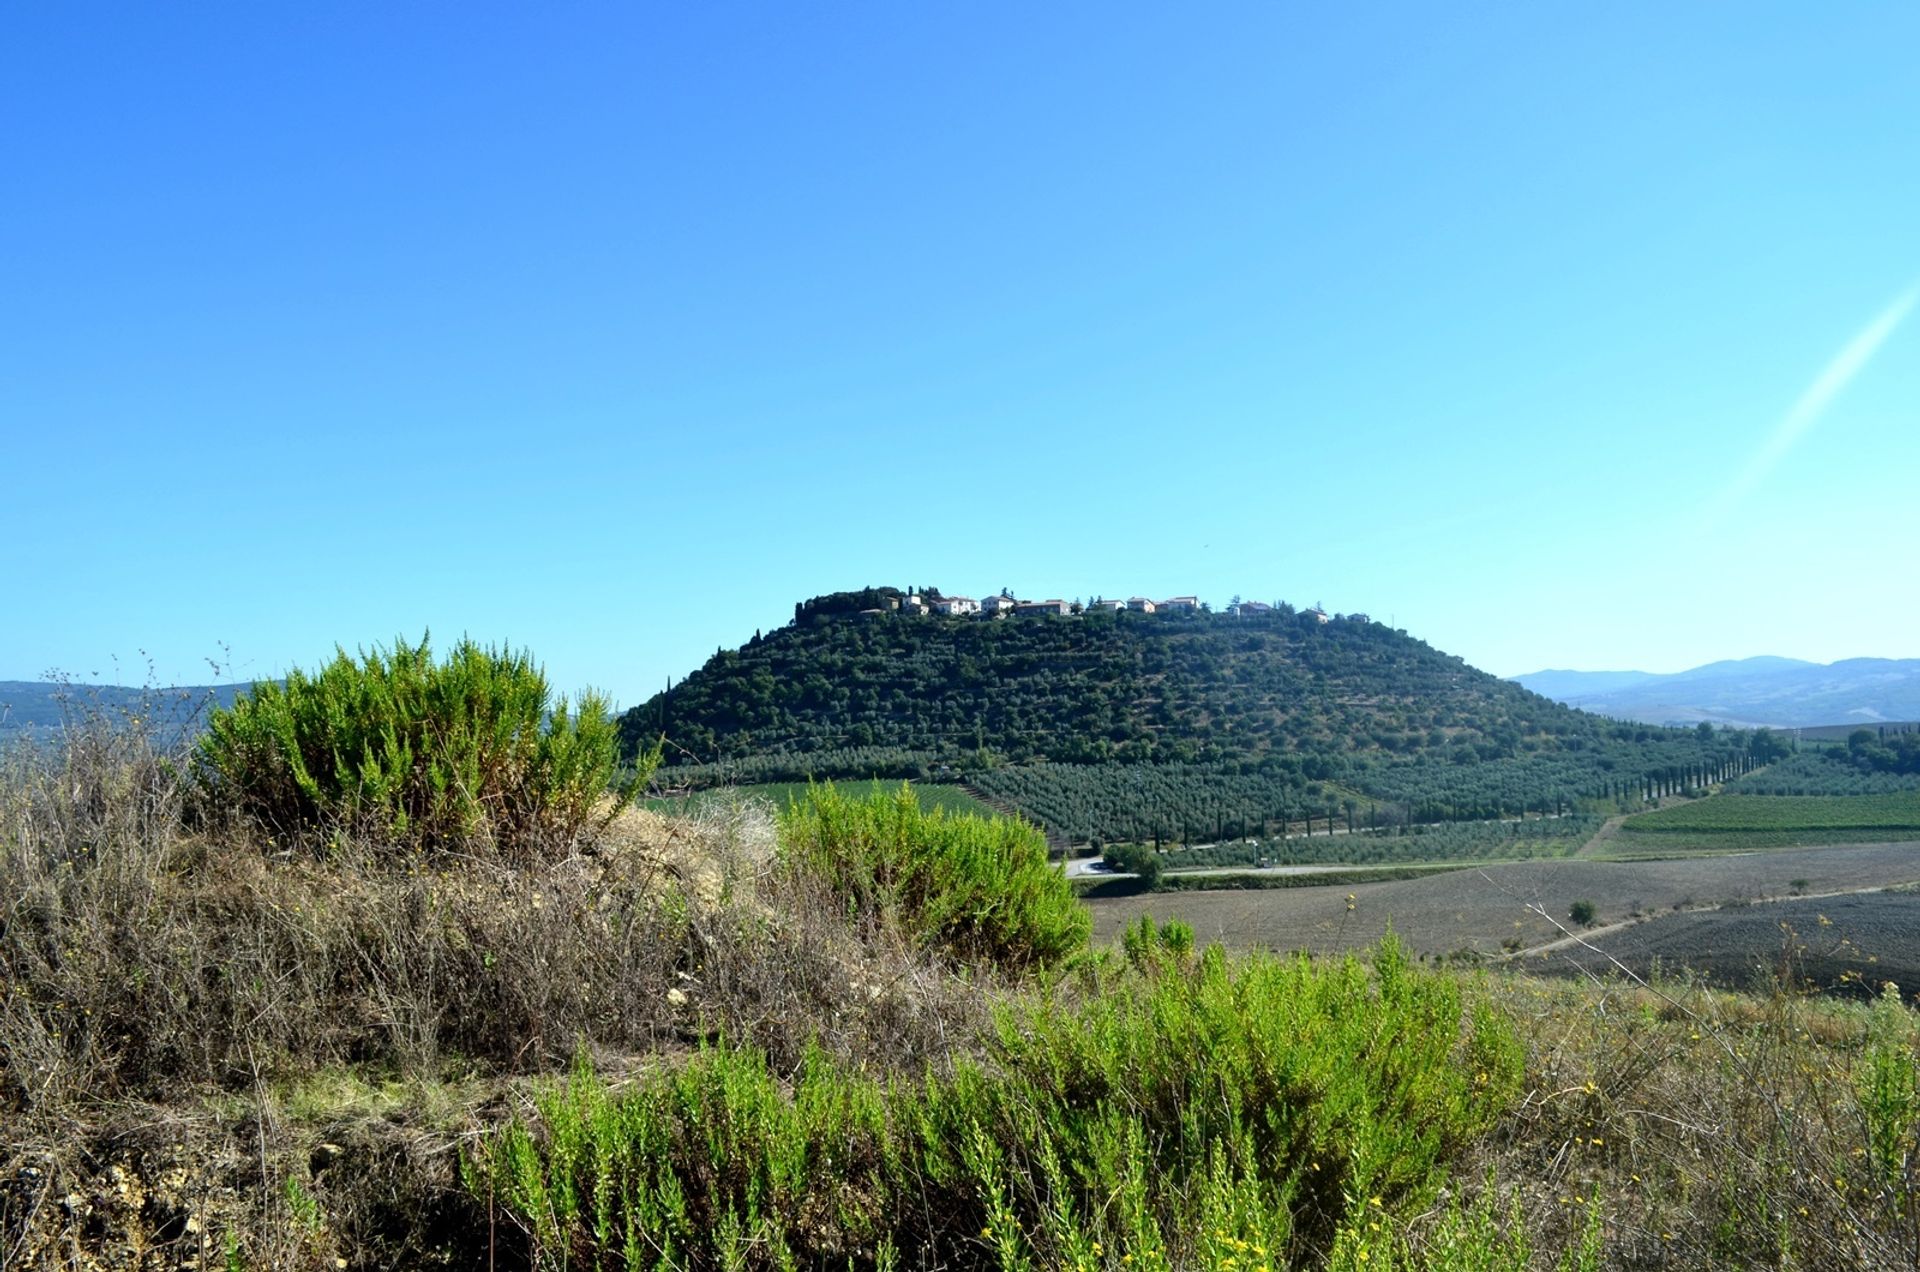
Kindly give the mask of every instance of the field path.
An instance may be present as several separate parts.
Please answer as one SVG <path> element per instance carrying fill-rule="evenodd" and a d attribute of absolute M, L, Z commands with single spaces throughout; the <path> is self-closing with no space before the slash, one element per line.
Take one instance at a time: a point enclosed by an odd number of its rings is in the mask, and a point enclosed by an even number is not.
<path fill-rule="evenodd" d="M 1589 943 L 1597 939 L 1652 920 L 1638 917 L 1597 926 L 1550 941 L 1507 953 L 1501 961 L 1519 960 Z M 1909 886 L 1904 884 L 1882 884 L 1783 896 L 1765 896 L 1746 899 L 1739 903 L 1742 908 L 1761 905 L 1808 901 L 1885 892 L 1892 888 Z M 1725 903 L 1690 906 L 1676 913 L 1700 914 L 1718 912 L 1728 907 Z"/>
<path fill-rule="evenodd" d="M 1618 832 L 1627 816 L 1623 814 L 1608 818 L 1589 840 L 1571 855 L 1576 858 L 1593 856 L 1597 854 L 1602 845 L 1613 838 Z"/>
<path fill-rule="evenodd" d="M 1513 961 L 1546 954 L 1561 949 L 1580 945 L 1633 926 L 1645 920 L 1630 919 L 1597 926 L 1550 941 L 1506 953 L 1500 961 Z M 1720 906 L 1707 906 L 1700 909 L 1717 910 Z"/>
<path fill-rule="evenodd" d="M 1588 858 L 1600 855 L 1603 845 L 1618 834 L 1624 821 L 1633 814 L 1621 814 L 1609 817 L 1590 839 L 1570 856 L 1577 858 Z M 1644 812 L 1698 802 L 1699 800 L 1680 795 L 1668 795 L 1654 799 L 1647 808 L 1635 812 Z M 1720 788 L 1716 786 L 1711 789 L 1716 793 Z"/>

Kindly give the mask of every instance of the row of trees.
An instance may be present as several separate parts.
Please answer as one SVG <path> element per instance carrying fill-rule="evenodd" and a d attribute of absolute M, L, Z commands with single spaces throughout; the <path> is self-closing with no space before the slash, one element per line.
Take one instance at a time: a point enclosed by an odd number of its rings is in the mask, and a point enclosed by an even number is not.
<path fill-rule="evenodd" d="M 1847 740 L 1847 756 L 1854 767 L 1868 772 L 1905 775 L 1920 774 L 1920 733 L 1906 732 L 1889 735 L 1883 730 L 1878 732 L 1863 728 L 1853 732 Z"/>
<path fill-rule="evenodd" d="M 1069 841 L 1136 840 L 1158 844 L 1207 842 L 1250 837 L 1374 832 L 1440 823 L 1487 822 L 1530 816 L 1564 817 L 1596 805 L 1630 807 L 1647 799 L 1726 781 L 1753 770 L 1759 762 L 1739 744 L 1743 735 L 1716 734 L 1710 741 L 1690 731 L 1676 731 L 1643 743 L 1624 742 L 1614 748 L 1463 764 L 1399 762 L 1389 766 L 1336 765 L 1338 782 L 1317 780 L 1296 768 L 1242 772 L 1227 766 L 1038 764 L 1010 766 L 969 774 L 967 780 L 992 798 L 1020 809 Z"/>
<path fill-rule="evenodd" d="M 1048 763 L 1000 768 L 970 775 L 970 782 L 990 798 L 1017 807 L 1069 842 L 1121 840 L 1166 844 L 1283 833 L 1328 833 L 1337 819 L 1360 814 L 1361 804 L 1355 797 L 1289 771 L 1244 774 L 1220 768 L 1186 765 L 1069 765 Z"/>
<path fill-rule="evenodd" d="M 1737 780 L 1726 787 L 1728 793 L 1785 796 L 1826 795 L 1878 795 L 1920 789 L 1920 773 L 1902 773 L 1876 770 L 1858 765 L 1846 751 L 1834 748 L 1808 748 Z"/>
<path fill-rule="evenodd" d="M 1605 744 L 1455 766 L 1402 760 L 1360 772 L 1351 779 L 1357 786 L 1407 807 L 1412 821 L 1485 820 L 1528 813 L 1561 814 L 1588 800 L 1627 804 L 1729 780 L 1753 769 L 1762 762 L 1749 745 L 1754 735 L 1737 732 L 1700 733 L 1692 730 L 1658 730 L 1620 735 Z"/>
<path fill-rule="evenodd" d="M 1334 837 L 1295 838 L 1290 840 L 1230 841 L 1169 852 L 1164 860 L 1168 866 L 1212 868 L 1254 867 L 1264 862 L 1278 865 L 1375 863 L 1534 859 L 1567 856 L 1592 837 L 1604 820 L 1596 816 L 1574 815 L 1560 818 L 1397 827 Z"/>
<path fill-rule="evenodd" d="M 1747 751 L 1729 751 L 1710 760 L 1676 761 L 1675 751 L 1699 740 L 1692 733 L 1669 733 L 1657 742 L 1623 743 L 1616 748 L 1482 763 L 1373 765 L 1338 756 L 1325 763 L 1303 763 L 1293 756 L 1264 765 L 1005 764 L 977 754 L 862 748 L 757 755 L 706 765 L 682 765 L 661 775 L 666 785 L 696 787 L 799 781 L 828 777 L 964 782 L 1000 804 L 1018 809 L 1069 842 L 1135 840 L 1165 844 L 1257 837 L 1385 831 L 1443 823 L 1472 823 L 1535 815 L 1566 816 L 1597 801 L 1624 805 L 1690 787 L 1734 779 L 1758 765 Z M 1811 753 L 1765 771 L 1764 777 L 1802 763 L 1821 763 L 1828 773 L 1868 780 L 1844 762 Z M 1631 762 L 1645 767 L 1629 776 L 1611 770 Z M 1735 746 L 1741 735 L 1716 735 L 1716 745 Z"/>

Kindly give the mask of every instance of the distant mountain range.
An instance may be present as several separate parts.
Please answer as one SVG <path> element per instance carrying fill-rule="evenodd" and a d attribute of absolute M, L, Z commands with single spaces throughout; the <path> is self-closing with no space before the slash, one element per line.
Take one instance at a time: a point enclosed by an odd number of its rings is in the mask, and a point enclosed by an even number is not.
<path fill-rule="evenodd" d="M 68 720 L 99 714 L 115 720 L 135 713 L 146 717 L 163 737 L 172 730 L 193 727 L 212 705 L 228 706 L 237 695 L 251 688 L 251 682 L 235 684 L 147 688 L 77 682 L 0 681 L 0 736 L 19 733 L 57 730 Z"/>
<path fill-rule="evenodd" d="M 1512 678 L 1522 686 L 1568 705 L 1613 717 L 1658 724 L 1687 724 L 1703 720 L 1732 726 L 1804 727 L 1920 720 L 1920 659 L 1857 658 L 1822 664 L 1781 657 L 1761 656 L 1716 662 L 1678 673 L 1548 670 Z"/>

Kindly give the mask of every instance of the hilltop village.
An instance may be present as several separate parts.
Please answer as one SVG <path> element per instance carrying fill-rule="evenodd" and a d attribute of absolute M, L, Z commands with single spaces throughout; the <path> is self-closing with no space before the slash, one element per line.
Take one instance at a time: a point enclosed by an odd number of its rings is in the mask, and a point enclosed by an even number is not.
<path fill-rule="evenodd" d="M 1191 594 L 1156 600 L 1142 595 L 1122 600 L 1096 596 L 1088 600 L 1051 598 L 1043 600 L 1017 599 L 1009 589 L 983 599 L 942 593 L 937 589 L 868 588 L 858 592 L 836 593 L 796 605 L 796 621 L 811 615 L 877 616 L 892 613 L 914 616 L 970 617 L 996 619 L 1011 616 L 1073 616 L 1094 611 L 1148 613 L 1212 613 L 1211 606 Z M 1326 624 L 1332 618 L 1319 604 L 1300 612 L 1285 602 L 1242 601 L 1237 596 L 1224 612 L 1241 616 L 1302 613 Z M 1365 621 L 1364 615 L 1348 615 L 1353 618 Z"/>

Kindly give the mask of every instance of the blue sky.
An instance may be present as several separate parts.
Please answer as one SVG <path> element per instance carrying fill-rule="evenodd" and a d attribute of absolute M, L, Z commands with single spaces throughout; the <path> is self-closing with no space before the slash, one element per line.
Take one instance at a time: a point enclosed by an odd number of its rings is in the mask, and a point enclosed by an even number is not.
<path fill-rule="evenodd" d="M 131 679 L 204 680 L 211 657 L 243 679 L 421 629 L 531 646 L 560 687 L 601 686 L 629 703 L 789 614 L 796 598 L 865 583 L 929 583 L 961 593 L 1242 595 L 1370 612 L 1502 675 L 1553 667 L 1675 669 L 1726 656 L 1920 656 L 1920 320 L 1907 317 L 1920 271 L 1920 8 L 1905 6 L 242 5 L 11 6 L 0 19 L 0 445 L 7 493 L 0 679 L 61 670 Z"/>

